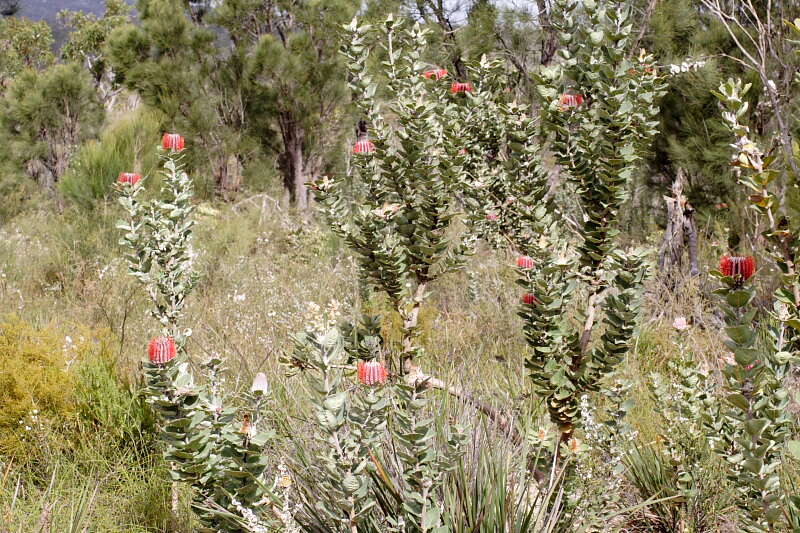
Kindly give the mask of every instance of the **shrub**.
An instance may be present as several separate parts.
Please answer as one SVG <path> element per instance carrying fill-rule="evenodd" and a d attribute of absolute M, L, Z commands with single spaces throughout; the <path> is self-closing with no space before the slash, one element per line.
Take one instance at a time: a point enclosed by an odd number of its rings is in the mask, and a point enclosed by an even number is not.
<path fill-rule="evenodd" d="M 84 344 L 77 345 L 67 341 L 52 327 L 37 329 L 13 316 L 0 323 L 0 352 L 3 356 L 0 360 L 0 402 L 3 406 L 0 416 L 0 452 L 4 455 L 17 455 L 30 450 L 27 445 L 36 426 L 51 421 L 55 424 L 63 424 L 75 418 L 76 404 L 74 392 L 75 375 L 69 372 L 69 367 L 77 356 L 87 348 Z"/>
<path fill-rule="evenodd" d="M 2 103 L 1 125 L 9 136 L 9 147 L 15 159 L 24 164 L 29 175 L 43 185 L 50 188 L 63 176 L 78 145 L 95 134 L 103 119 L 103 108 L 87 74 L 76 64 L 54 65 L 41 73 L 30 69 L 22 72 L 11 85 Z"/>
<path fill-rule="evenodd" d="M 97 200 L 105 199 L 111 190 L 111 186 L 121 172 L 136 172 L 142 174 L 152 174 L 158 164 L 158 159 L 154 144 L 145 141 L 157 136 L 160 131 L 160 121 L 154 112 L 138 111 L 122 118 L 104 131 L 99 140 L 92 140 L 82 146 L 71 163 L 70 168 L 59 185 L 60 191 L 69 199 L 84 207 L 92 207 Z"/>
<path fill-rule="evenodd" d="M 0 454 L 36 463 L 46 455 L 59 449 L 76 450 L 85 440 L 86 435 L 102 435 L 102 439 L 89 439 L 98 442 L 109 452 L 135 445 L 146 448 L 150 440 L 149 431 L 151 424 L 135 392 L 121 382 L 109 350 L 106 333 L 79 328 L 77 334 L 67 335 L 65 329 L 52 325 L 38 328 L 12 315 L 0 322 L 0 402 L 4 407 L 0 415 Z"/>

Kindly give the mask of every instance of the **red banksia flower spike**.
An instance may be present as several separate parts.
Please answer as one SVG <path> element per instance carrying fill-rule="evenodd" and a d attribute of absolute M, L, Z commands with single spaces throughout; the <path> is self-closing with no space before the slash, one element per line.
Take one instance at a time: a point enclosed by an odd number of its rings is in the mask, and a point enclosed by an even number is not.
<path fill-rule="evenodd" d="M 433 69 L 425 71 L 422 75 L 427 79 L 433 79 L 438 80 L 448 75 L 448 71 L 446 69 L 440 68 L 438 69 Z"/>
<path fill-rule="evenodd" d="M 451 85 L 450 92 L 453 94 L 465 93 L 473 91 L 473 87 L 471 83 L 467 82 L 453 82 Z"/>
<path fill-rule="evenodd" d="M 123 172 L 119 174 L 117 181 L 119 184 L 132 186 L 137 184 L 141 178 L 140 174 Z"/>
<path fill-rule="evenodd" d="M 183 150 L 185 145 L 185 140 L 181 135 L 172 133 L 165 133 L 162 138 L 162 147 L 166 150 L 175 152 Z"/>
<path fill-rule="evenodd" d="M 531 293 L 525 293 L 522 297 L 522 302 L 526 305 L 536 305 L 540 303 L 539 299 L 533 294 Z"/>
<path fill-rule="evenodd" d="M 377 384 L 381 384 L 385 383 L 388 377 L 388 372 L 383 363 L 375 361 L 360 361 L 357 367 L 359 380 L 362 384 L 370 386 Z"/>
<path fill-rule="evenodd" d="M 725 255 L 720 260 L 720 272 L 725 276 L 733 278 L 736 283 L 740 284 L 746 281 L 752 277 L 756 269 L 755 260 L 752 256 L 731 256 Z"/>
<path fill-rule="evenodd" d="M 560 96 L 559 103 L 561 110 L 566 110 L 570 108 L 576 108 L 580 106 L 584 103 L 584 96 L 580 94 L 571 94 L 565 93 Z"/>
<path fill-rule="evenodd" d="M 353 154 L 368 154 L 374 152 L 375 146 L 371 141 L 367 140 L 358 140 L 354 145 L 352 150 Z"/>
<path fill-rule="evenodd" d="M 176 354 L 176 346 L 173 338 L 161 336 L 151 340 L 148 347 L 148 351 L 149 359 L 152 364 L 159 365 L 165 364 L 175 358 Z"/>
<path fill-rule="evenodd" d="M 519 256 L 516 263 L 519 268 L 528 269 L 532 269 L 535 265 L 535 261 L 531 257 L 527 256 Z"/>

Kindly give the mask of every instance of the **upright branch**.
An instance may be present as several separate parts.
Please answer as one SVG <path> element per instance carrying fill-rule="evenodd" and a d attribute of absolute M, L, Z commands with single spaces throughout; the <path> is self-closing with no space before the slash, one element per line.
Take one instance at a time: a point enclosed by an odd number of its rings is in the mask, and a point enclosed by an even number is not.
<path fill-rule="evenodd" d="M 424 76 L 420 55 L 425 46 L 425 33 L 418 25 L 408 28 L 390 16 L 380 27 L 382 46 L 386 54 L 387 91 L 391 99 L 385 105 L 375 98 L 377 86 L 366 67 L 370 50 L 366 43 L 371 29 L 353 22 L 347 29 L 343 52 L 350 70 L 350 84 L 354 102 L 369 122 L 370 139 L 360 139 L 353 148 L 352 174 L 315 183 L 318 200 L 326 210 L 333 227 L 356 253 L 364 276 L 373 288 L 386 294 L 403 323 L 401 351 L 398 355 L 397 366 L 411 384 L 419 378 L 417 361 L 422 351 L 417 341 L 419 310 L 428 296 L 430 282 L 461 267 L 472 248 L 468 236 L 453 230 L 459 207 L 457 200 L 461 159 L 455 156 L 460 147 L 453 141 L 458 137 L 460 107 L 471 105 L 472 83 L 456 82 L 448 86 L 446 76 Z"/>
<path fill-rule="evenodd" d="M 561 442 L 569 441 L 580 418 L 579 397 L 586 392 L 599 389 L 601 378 L 614 371 L 627 352 L 636 325 L 639 293 L 648 270 L 643 251 L 625 252 L 616 245 L 618 212 L 626 197 L 629 182 L 656 131 L 657 101 L 664 91 L 664 82 L 651 56 L 642 50 L 629 59 L 628 49 L 633 25 L 629 8 L 619 1 L 600 6 L 591 0 L 580 3 L 559 0 L 554 3 L 553 22 L 561 35 L 560 63 L 540 70 L 537 89 L 542 101 L 542 132 L 550 137 L 550 146 L 579 210 L 579 221 L 572 226 L 574 236 L 561 239 L 561 245 L 538 247 L 532 241 L 521 251 L 534 260 L 534 265 L 520 267 L 520 283 L 527 291 L 520 314 L 525 321 L 524 330 L 532 351 L 527 362 L 536 391 L 545 398 L 551 419 L 561 430 Z M 545 204 L 548 214 L 539 220 L 563 220 L 570 207 Z M 600 339 L 592 338 L 599 325 L 604 332 Z M 578 308 L 577 316 L 571 317 L 568 310 Z"/>
<path fill-rule="evenodd" d="M 755 274 L 755 260 L 751 257 L 723 257 L 716 275 L 724 285 L 717 292 L 724 297 L 723 308 L 728 326 L 726 346 L 733 352 L 733 360 L 724 370 L 727 401 L 708 416 L 709 438 L 717 452 L 726 459 L 729 475 L 739 491 L 739 505 L 746 514 L 748 526 L 755 531 L 779 531 L 788 506 L 797 514 L 796 501 L 787 497 L 780 474 L 782 454 L 791 435 L 791 420 L 787 413 L 788 392 L 782 384 L 800 355 L 800 316 L 798 310 L 800 287 L 796 263 L 798 254 L 797 223 L 782 203 L 782 195 L 775 192 L 776 178 L 780 175 L 779 158 L 771 153 L 766 154 L 750 136 L 749 128 L 743 124 L 748 112 L 748 104 L 742 99 L 751 86 L 731 79 L 721 85 L 717 95 L 723 110 L 723 117 L 734 136 L 732 163 L 739 181 L 749 192 L 748 200 L 759 221 L 767 252 L 778 268 L 778 281 L 772 312 L 760 311 L 753 303 L 755 289 L 747 281 Z M 760 329 L 766 329 L 766 339 L 758 334 Z"/>
<path fill-rule="evenodd" d="M 120 243 L 128 248 L 127 261 L 130 274 L 144 285 L 151 299 L 151 314 L 159 324 L 162 333 L 149 343 L 149 360 L 144 366 L 146 399 L 158 417 L 164 458 L 169 466 L 172 480 L 190 485 L 192 489 L 192 502 L 203 525 L 214 531 L 242 533 L 253 531 L 253 522 L 267 524 L 272 518 L 270 513 L 263 517 L 264 503 L 273 503 L 266 486 L 267 459 L 262 453 L 275 432 L 262 429 L 261 413 L 269 390 L 265 375 L 257 374 L 243 407 L 232 405 L 222 389 L 223 361 L 215 357 L 202 364 L 205 377 L 204 383 L 196 383 L 187 359 L 186 342 L 192 330 L 181 328 L 187 298 L 199 278 L 193 268 L 192 233 L 193 224 L 192 181 L 181 168 L 180 159 L 185 140 L 178 134 L 165 134 L 162 143 L 164 154 L 164 171 L 160 197 L 144 203 L 140 198 L 147 180 L 134 173 L 122 173 L 119 177 L 120 202 L 127 213 L 127 219 L 116 224 L 123 233 Z M 173 512 L 177 502 L 177 491 L 173 484 Z"/>
<path fill-rule="evenodd" d="M 147 180 L 120 183 L 120 202 L 127 213 L 127 220 L 119 222 L 116 227 L 124 232 L 119 244 L 128 247 L 127 261 L 130 274 L 144 285 L 153 305 L 149 313 L 161 324 L 163 334 L 175 338 L 180 352 L 183 348 L 191 330 L 181 331 L 180 322 L 183 315 L 186 298 L 193 288 L 197 280 L 197 272 L 193 269 L 192 230 L 194 222 L 191 216 L 194 210 L 191 200 L 193 193 L 191 180 L 182 168 L 180 150 L 170 150 L 164 153 L 164 167 L 162 178 L 161 197 L 149 203 L 142 203 L 139 197 Z"/>
<path fill-rule="evenodd" d="M 725 345 L 733 352 L 732 361 L 723 369 L 725 401 L 717 403 L 704 417 L 709 441 L 714 449 L 725 461 L 728 475 L 737 489 L 739 506 L 745 512 L 747 531 L 770 532 L 778 531 L 782 516 L 785 494 L 781 487 L 781 458 L 786 442 L 791 435 L 791 420 L 786 410 L 788 403 L 788 391 L 783 388 L 782 381 L 789 373 L 791 363 L 796 362 L 796 355 L 787 351 L 786 326 L 779 321 L 767 327 L 767 341 L 759 341 L 757 316 L 758 308 L 752 303 L 756 292 L 748 281 L 755 273 L 755 260 L 751 257 L 726 256 L 721 259 L 719 272 L 712 272 L 723 284 L 716 292 L 723 298 L 722 307 L 727 325 Z"/>
<path fill-rule="evenodd" d="M 720 21 L 736 45 L 743 58 L 737 60 L 744 66 L 757 74 L 772 107 L 771 115 L 777 123 L 781 147 L 784 161 L 796 179 L 800 174 L 800 169 L 794 157 L 792 142 L 792 133 L 787 118 L 786 110 L 789 106 L 790 88 L 796 68 L 791 64 L 791 50 L 783 50 L 787 40 L 783 32 L 784 26 L 781 21 L 773 12 L 773 2 L 754 2 L 750 0 L 744 0 L 729 5 L 721 0 L 702 0 L 702 4 Z M 780 2 L 775 2 L 774 6 L 779 7 Z M 775 74 L 779 75 L 776 84 Z"/>
<path fill-rule="evenodd" d="M 794 352 L 800 348 L 800 281 L 797 265 L 799 243 L 798 236 L 798 222 L 791 219 L 782 201 L 783 195 L 775 190 L 776 180 L 780 174 L 779 158 L 771 153 L 765 154 L 754 140 L 750 138 L 750 129 L 743 123 L 749 110 L 748 103 L 743 99 L 750 88 L 749 84 L 745 85 L 740 81 L 731 79 L 721 85 L 717 94 L 723 109 L 723 118 L 730 128 L 735 140 L 731 146 L 733 150 L 731 163 L 740 182 L 749 192 L 748 198 L 751 208 L 761 221 L 760 226 L 765 228 L 761 235 L 767 245 L 767 251 L 778 267 L 780 275 L 780 284 L 774 296 L 786 309 L 775 316 L 788 327 L 787 333 L 792 337 L 788 340 Z"/>

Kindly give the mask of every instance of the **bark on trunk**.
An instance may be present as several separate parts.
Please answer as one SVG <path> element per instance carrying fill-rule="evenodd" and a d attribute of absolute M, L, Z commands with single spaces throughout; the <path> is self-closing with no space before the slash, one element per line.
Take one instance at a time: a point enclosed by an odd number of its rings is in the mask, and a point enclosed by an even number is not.
<path fill-rule="evenodd" d="M 241 188 L 242 174 L 242 166 L 239 154 L 232 154 L 227 157 L 223 155 L 217 159 L 215 175 L 217 187 L 224 196 L 232 192 L 236 192 Z"/>
<path fill-rule="evenodd" d="M 664 196 L 667 207 L 667 223 L 659 254 L 659 271 L 664 272 L 670 272 L 681 269 L 683 265 L 683 252 L 687 251 L 690 267 L 691 276 L 697 276 L 699 272 L 697 257 L 697 231 L 694 219 L 694 210 L 683 194 L 684 180 L 684 171 L 680 168 L 672 187 L 672 197 Z"/>
<path fill-rule="evenodd" d="M 305 211 L 308 207 L 308 190 L 305 184 L 307 180 L 303 162 L 303 158 L 302 147 L 297 146 L 291 153 L 292 163 L 294 194 L 295 203 L 297 208 Z"/>
<path fill-rule="evenodd" d="M 284 148 L 284 152 L 278 157 L 278 165 L 283 178 L 285 188 L 289 194 L 290 200 L 299 210 L 306 210 L 308 206 L 308 190 L 305 184 L 309 179 L 309 174 L 306 165 L 307 154 L 304 153 L 304 146 L 305 136 L 304 132 L 291 115 L 285 114 L 280 119 Z"/>
<path fill-rule="evenodd" d="M 541 59 L 540 61 L 542 65 L 548 65 L 554 57 L 558 42 L 556 31 L 552 24 L 551 13 L 547 6 L 546 0 L 536 0 L 540 29 L 542 37 L 541 40 Z"/>

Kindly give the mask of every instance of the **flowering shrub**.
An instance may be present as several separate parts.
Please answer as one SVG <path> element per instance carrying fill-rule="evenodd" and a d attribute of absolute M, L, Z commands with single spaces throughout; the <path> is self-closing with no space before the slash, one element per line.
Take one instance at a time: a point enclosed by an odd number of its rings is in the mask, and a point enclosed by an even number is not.
<path fill-rule="evenodd" d="M 191 239 L 194 222 L 191 216 L 195 208 L 190 201 L 193 193 L 191 180 L 181 167 L 179 157 L 170 151 L 165 157 L 163 177 L 162 197 L 149 203 L 142 203 L 139 198 L 143 190 L 144 179 L 136 186 L 128 186 L 127 182 L 120 185 L 120 202 L 127 214 L 127 220 L 118 222 L 117 226 L 123 233 L 120 243 L 128 247 L 129 251 L 126 257 L 130 273 L 145 286 L 153 306 L 151 313 L 161 326 L 165 334 L 174 338 L 180 353 L 191 330 L 180 331 L 179 325 L 186 299 L 197 281 L 197 275 L 192 266 L 192 254 Z"/>
<path fill-rule="evenodd" d="M 437 69 L 433 69 L 425 71 L 422 75 L 427 79 L 438 80 L 448 75 L 448 71 L 445 69 L 439 68 Z"/>
<path fill-rule="evenodd" d="M 318 428 L 329 445 L 322 450 L 322 456 L 304 464 L 306 478 L 303 490 L 309 490 L 307 512 L 316 527 L 325 527 L 335 531 L 395 532 L 435 530 L 443 524 L 441 494 L 446 474 L 454 468 L 462 451 L 463 432 L 456 426 L 447 427 L 444 447 L 431 445 L 438 432 L 426 413 L 425 383 L 408 384 L 387 381 L 387 372 L 381 363 L 361 361 L 358 365 L 358 377 L 362 385 L 353 391 L 346 378 L 349 369 L 345 363 L 353 355 L 369 352 L 370 341 L 364 340 L 359 347 L 348 343 L 335 328 L 325 334 L 303 333 L 295 338 L 296 348 L 284 361 L 291 369 L 301 369 L 315 410 Z"/>
<path fill-rule="evenodd" d="M 148 355 L 151 364 L 158 365 L 164 364 L 175 358 L 176 354 L 176 348 L 174 340 L 170 337 L 157 337 L 150 341 L 148 348 Z"/>
<path fill-rule="evenodd" d="M 720 260 L 719 271 L 723 276 L 732 278 L 734 284 L 739 286 L 752 277 L 755 271 L 755 260 L 751 255 L 746 257 L 725 255 Z"/>
<path fill-rule="evenodd" d="M 558 426 L 563 444 L 570 439 L 580 418 L 579 398 L 587 392 L 600 390 L 602 378 L 614 371 L 628 350 L 636 326 L 640 291 L 648 270 L 644 251 L 625 252 L 616 245 L 616 221 L 630 179 L 655 132 L 658 99 L 664 92 L 664 82 L 653 72 L 642 75 L 628 71 L 653 60 L 643 52 L 631 61 L 625 47 L 632 28 L 630 10 L 620 5 L 600 7 L 594 2 L 578 3 L 557 0 L 554 6 L 555 22 L 562 37 L 561 64 L 543 69 L 538 79 L 538 92 L 542 100 L 543 130 L 551 135 L 551 147 L 578 204 L 580 223 L 567 220 L 574 236 L 557 231 L 553 222 L 563 218 L 565 208 L 545 199 L 546 186 L 541 169 L 533 174 L 539 176 L 527 206 L 532 215 L 520 219 L 528 231 L 519 231 L 511 240 L 518 250 L 535 259 L 536 268 L 520 270 L 520 283 L 529 294 L 534 294 L 539 303 L 521 308 L 525 334 L 532 351 L 527 361 L 535 391 L 544 398 L 552 421 Z M 603 334 L 595 340 L 592 334 L 602 323 Z M 575 307 L 581 311 L 574 317 L 568 312 Z M 541 228 L 553 228 L 546 237 Z"/>
<path fill-rule="evenodd" d="M 162 335 L 153 339 L 148 346 L 149 362 L 144 365 L 147 389 L 145 397 L 159 418 L 165 459 L 169 465 L 172 479 L 190 484 L 193 489 L 193 504 L 204 526 L 214 531 L 245 532 L 275 520 L 271 508 L 266 469 L 268 459 L 263 453 L 274 432 L 262 428 L 260 416 L 264 407 L 268 388 L 263 375 L 257 375 L 242 408 L 229 403 L 222 387 L 223 368 L 221 359 L 214 357 L 202 364 L 205 380 L 200 384 L 196 383 L 186 358 L 186 342 L 191 333 L 190 329 L 182 330 L 180 326 L 187 297 L 198 279 L 192 267 L 192 181 L 180 167 L 180 153 L 185 143 L 178 134 L 166 134 L 162 142 L 165 150 L 163 185 L 160 198 L 144 205 L 138 198 L 144 187 L 126 182 L 120 184 L 120 202 L 128 215 L 128 220 L 119 222 L 117 227 L 124 232 L 121 242 L 129 248 L 127 260 L 130 273 L 146 287 L 153 305 L 151 313 L 161 326 Z"/>
<path fill-rule="evenodd" d="M 776 157 L 764 155 L 755 143 L 749 139 L 749 129 L 739 122 L 749 108 L 742 98 L 750 87 L 730 80 L 720 86 L 718 96 L 724 109 L 723 117 L 735 135 L 733 160 L 740 182 L 753 192 L 749 198 L 752 208 L 765 222 L 764 237 L 768 244 L 768 252 L 778 266 L 780 283 L 775 295 L 775 303 L 768 322 L 760 324 L 767 334 L 765 339 L 759 339 L 756 319 L 762 312 L 753 305 L 755 289 L 748 281 L 756 271 L 753 257 L 722 257 L 719 272 L 714 273 L 723 285 L 717 292 L 723 299 L 722 305 L 726 322 L 726 345 L 733 353 L 733 360 L 723 369 L 725 402 L 717 404 L 705 417 L 709 439 L 715 451 L 727 461 L 729 478 L 736 484 L 740 507 L 745 513 L 745 526 L 752 531 L 775 531 L 788 516 L 797 514 L 794 500 L 786 497 L 786 488 L 781 481 L 782 455 L 791 435 L 791 420 L 786 410 L 789 395 L 783 384 L 793 364 L 797 362 L 800 292 L 796 263 L 798 241 L 790 230 L 787 215 L 783 214 L 780 199 L 769 187 L 779 172 Z"/>
<path fill-rule="evenodd" d="M 471 83 L 467 82 L 453 82 L 450 88 L 450 92 L 454 94 L 467 93 L 472 92 L 474 89 Z"/>
<path fill-rule="evenodd" d="M 458 207 L 460 160 L 451 156 L 459 149 L 455 141 L 461 134 L 458 107 L 465 104 L 444 97 L 446 89 L 442 84 L 428 83 L 419 71 L 420 52 L 425 48 L 425 32 L 418 27 L 406 28 L 390 17 L 383 26 L 385 47 L 389 55 L 387 91 L 392 99 L 386 105 L 375 98 L 376 85 L 365 67 L 370 50 L 365 43 L 370 29 L 353 23 L 348 27 L 343 52 L 350 66 L 353 97 L 363 115 L 369 118 L 374 149 L 368 157 L 353 157 L 355 177 L 343 176 L 316 184 L 317 198 L 326 211 L 334 231 L 341 235 L 357 255 L 363 275 L 373 288 L 388 295 L 393 307 L 403 320 L 402 350 L 397 360 L 390 361 L 412 382 L 420 377 L 414 360 L 422 353 L 417 343 L 419 309 L 428 296 L 428 285 L 438 278 L 461 267 L 472 248 L 469 239 L 452 231 Z M 348 193 L 355 188 L 355 198 Z"/>
<path fill-rule="evenodd" d="M 354 154 L 368 154 L 373 152 L 375 148 L 374 144 L 368 140 L 358 140 L 354 145 L 352 150 Z"/>
<path fill-rule="evenodd" d="M 178 152 L 183 150 L 185 145 L 185 140 L 181 135 L 172 133 L 165 133 L 162 138 L 162 146 L 164 150 L 169 150 L 174 152 Z"/>
<path fill-rule="evenodd" d="M 375 361 L 360 361 L 357 368 L 359 381 L 364 384 L 369 386 L 377 384 L 381 384 L 385 383 L 388 376 L 388 372 L 382 363 Z"/>
<path fill-rule="evenodd" d="M 141 177 L 140 174 L 123 172 L 119 174 L 118 180 L 117 180 L 119 184 L 123 185 L 127 185 L 134 186 L 140 181 Z"/>

